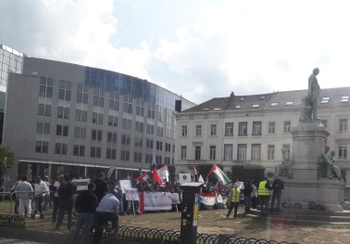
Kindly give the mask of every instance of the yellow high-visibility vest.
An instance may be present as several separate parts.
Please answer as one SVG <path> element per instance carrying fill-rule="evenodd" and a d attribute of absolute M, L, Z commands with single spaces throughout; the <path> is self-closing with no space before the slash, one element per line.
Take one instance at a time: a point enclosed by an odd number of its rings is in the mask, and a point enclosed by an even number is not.
<path fill-rule="evenodd" d="M 258 193 L 259 196 L 269 196 L 270 194 L 270 193 L 269 189 L 266 188 L 266 184 L 267 182 L 265 179 L 263 182 L 262 180 L 259 184 Z"/>

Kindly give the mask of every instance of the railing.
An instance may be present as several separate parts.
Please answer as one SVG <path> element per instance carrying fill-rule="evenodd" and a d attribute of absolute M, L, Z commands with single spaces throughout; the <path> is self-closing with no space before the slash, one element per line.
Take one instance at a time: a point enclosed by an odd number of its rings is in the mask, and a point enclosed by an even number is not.
<path fill-rule="evenodd" d="M 0 214 L 0 224 L 1 226 L 16 227 L 24 228 L 25 226 L 25 220 L 23 216 L 19 215 L 4 214 Z"/>
<path fill-rule="evenodd" d="M 153 229 L 136 227 L 124 226 L 119 226 L 118 229 L 117 234 L 113 236 L 110 235 L 110 226 L 105 226 L 104 237 L 110 239 L 129 241 L 151 244 L 176 244 L 180 243 L 180 231 L 174 231 L 159 229 Z M 196 244 L 299 244 L 295 242 L 291 243 L 284 241 L 279 241 L 260 239 L 251 238 L 239 237 L 232 235 L 226 235 L 222 234 L 218 235 L 210 234 L 197 234 L 197 238 Z M 71 231 L 74 231 L 75 222 L 72 225 Z"/>

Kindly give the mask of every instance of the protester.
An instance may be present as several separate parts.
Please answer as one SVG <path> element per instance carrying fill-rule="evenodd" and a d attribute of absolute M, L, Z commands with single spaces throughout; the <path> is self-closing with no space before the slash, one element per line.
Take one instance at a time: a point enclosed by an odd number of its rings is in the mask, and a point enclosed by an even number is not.
<path fill-rule="evenodd" d="M 42 181 L 40 176 L 37 176 L 35 179 L 34 192 L 35 190 L 35 209 L 33 213 L 32 211 L 31 218 L 34 219 L 35 219 L 35 214 L 38 213 L 40 214 L 40 219 L 43 219 L 44 217 L 42 205 L 44 197 L 45 197 L 49 190 L 46 184 Z"/>
<path fill-rule="evenodd" d="M 58 210 L 59 209 L 60 199 L 58 191 L 60 184 L 64 182 L 64 176 L 62 175 L 60 175 L 57 179 L 53 185 L 53 207 L 52 220 L 52 224 L 54 224 L 56 222 Z"/>
<path fill-rule="evenodd" d="M 75 208 L 78 214 L 78 215 L 74 232 L 73 236 L 73 240 L 75 244 L 77 241 L 80 230 L 82 230 L 82 234 L 80 242 L 80 244 L 84 244 L 88 242 L 87 241 L 89 234 L 90 229 L 93 223 L 95 210 L 98 205 L 98 200 L 96 196 L 93 192 L 95 191 L 95 184 L 93 183 L 89 183 L 88 186 L 88 190 L 82 191 L 78 196 L 75 203 Z"/>
<path fill-rule="evenodd" d="M 234 218 L 238 217 L 237 216 L 238 208 L 240 200 L 240 189 L 238 189 L 238 184 L 236 183 L 235 182 L 232 189 L 231 198 L 230 207 L 226 216 L 226 218 L 230 218 L 229 217 L 232 211 L 232 210 L 234 206 Z"/>
<path fill-rule="evenodd" d="M 27 178 L 26 176 L 22 176 L 21 179 L 18 184 L 16 184 L 15 190 L 17 197 L 18 195 L 19 203 L 19 209 L 18 214 L 25 216 L 26 213 L 28 218 L 29 217 L 30 217 L 32 211 L 31 200 L 33 196 L 34 192 L 31 184 L 27 182 Z"/>
<path fill-rule="evenodd" d="M 71 225 L 72 216 L 73 202 L 73 198 L 74 194 L 76 191 L 76 185 L 72 184 L 70 180 L 70 176 L 68 175 L 64 175 L 64 182 L 60 184 L 60 187 L 58 188 L 59 198 L 60 196 L 60 201 L 58 213 L 58 219 L 55 227 L 55 231 L 59 229 L 64 217 L 65 212 L 67 211 L 67 215 L 68 219 L 67 228 L 69 229 Z"/>
<path fill-rule="evenodd" d="M 17 179 L 17 182 L 15 184 L 11 189 L 11 200 L 15 200 L 15 214 L 18 214 L 19 212 L 19 200 L 18 196 L 15 192 L 15 189 L 17 185 L 21 180 L 19 176 Z"/>
<path fill-rule="evenodd" d="M 263 217 L 267 217 L 268 207 L 269 200 L 270 194 L 270 190 L 272 189 L 268 180 L 267 177 L 264 177 L 264 180 L 259 183 L 258 194 L 260 201 L 260 216 Z"/>
<path fill-rule="evenodd" d="M 244 202 L 245 210 L 245 214 L 248 214 L 250 210 L 251 204 L 251 198 L 252 190 L 253 190 L 251 185 L 250 180 L 246 180 L 245 184 L 244 185 Z"/>
<path fill-rule="evenodd" d="M 251 194 L 251 205 L 252 209 L 256 209 L 257 208 L 257 204 L 258 198 L 257 188 L 255 184 L 255 182 L 253 179 L 251 182 L 252 191 Z"/>
<path fill-rule="evenodd" d="M 277 212 L 279 212 L 280 208 L 280 203 L 282 191 L 284 188 L 284 182 L 278 177 L 276 175 L 272 185 L 273 192 L 272 194 L 271 207 L 270 211 L 273 212 L 274 205 L 276 198 L 277 200 Z"/>
<path fill-rule="evenodd" d="M 100 202 L 103 197 L 105 196 L 108 191 L 107 182 L 106 184 L 105 178 L 105 174 L 103 172 L 99 172 L 97 180 L 96 178 L 93 183 L 94 183 L 96 187 L 94 192 L 97 197 L 99 202 Z"/>
<path fill-rule="evenodd" d="M 46 208 L 49 203 L 50 208 L 51 206 L 52 208 L 50 200 L 50 183 L 47 181 L 42 181 L 47 185 L 48 191 L 46 195 L 45 195 L 43 200 L 44 200 L 43 209 L 44 211 L 48 210 Z"/>
<path fill-rule="evenodd" d="M 96 209 L 94 217 L 94 223 L 95 231 L 93 239 L 93 243 L 96 244 L 100 244 L 103 232 L 103 228 L 110 220 L 112 224 L 112 228 L 110 234 L 110 235 L 114 235 L 117 231 L 118 221 L 119 206 L 120 206 L 119 200 L 112 194 L 108 193 L 107 195 L 102 198 L 97 208 Z"/>

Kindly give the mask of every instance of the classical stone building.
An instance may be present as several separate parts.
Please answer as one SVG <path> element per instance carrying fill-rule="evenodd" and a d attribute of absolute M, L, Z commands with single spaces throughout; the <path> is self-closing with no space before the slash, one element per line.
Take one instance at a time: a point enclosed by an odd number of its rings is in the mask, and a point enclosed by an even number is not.
<path fill-rule="evenodd" d="M 178 171 L 190 171 L 194 165 L 206 163 L 215 163 L 224 165 L 224 171 L 230 171 L 233 165 L 250 164 L 262 165 L 266 167 L 266 172 L 274 172 L 277 165 L 282 162 L 282 148 L 292 152 L 292 137 L 291 132 L 292 128 L 298 125 L 302 100 L 307 94 L 307 90 L 297 90 L 295 91 L 275 92 L 266 94 L 248 95 L 243 96 L 232 93 L 228 97 L 214 98 L 201 104 L 176 114 L 177 125 L 175 162 Z M 347 171 L 346 183 L 350 185 L 350 163 L 348 153 L 350 142 L 350 130 L 348 126 L 350 119 L 350 87 L 322 89 L 320 93 L 318 111 L 320 119 L 320 126 L 325 126 L 330 135 L 326 144 L 335 151 L 336 165 Z"/>

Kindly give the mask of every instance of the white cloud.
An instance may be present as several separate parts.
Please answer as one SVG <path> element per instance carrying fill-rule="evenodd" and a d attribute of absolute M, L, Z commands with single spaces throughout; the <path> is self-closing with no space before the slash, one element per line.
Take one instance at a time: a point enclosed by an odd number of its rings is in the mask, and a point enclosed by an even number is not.
<path fill-rule="evenodd" d="M 252 94 L 295 89 L 306 89 L 307 79 L 315 66 L 320 68 L 319 83 L 323 87 L 349 86 L 344 74 L 349 65 L 350 47 L 350 37 L 347 33 L 350 16 L 347 12 L 350 6 L 350 2 L 341 0 L 335 1 L 311 0 L 307 1 L 253 0 L 188 1 L 184 0 L 151 2 L 142 0 L 104 0 L 103 3 L 93 0 L 13 0 L 0 2 L 0 13 L 2 17 L 0 42 L 33 56 L 59 60 L 113 70 L 152 81 L 184 97 L 199 103 L 214 97 L 228 96 L 231 90 L 238 94 Z"/>

